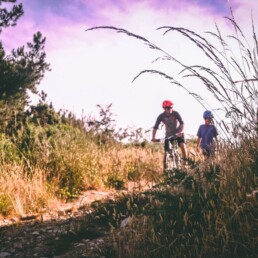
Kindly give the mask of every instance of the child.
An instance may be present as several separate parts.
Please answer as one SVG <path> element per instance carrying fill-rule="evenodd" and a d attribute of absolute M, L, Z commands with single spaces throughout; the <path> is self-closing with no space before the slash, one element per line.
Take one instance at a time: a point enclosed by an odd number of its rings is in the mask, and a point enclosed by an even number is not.
<path fill-rule="evenodd" d="M 208 110 L 204 112 L 203 117 L 205 121 L 205 123 L 199 126 L 199 128 L 197 134 L 198 137 L 197 142 L 197 152 L 199 152 L 200 148 L 201 147 L 203 155 L 208 158 L 214 155 L 216 147 L 218 147 L 218 138 L 217 140 L 218 133 L 216 128 L 213 124 L 213 116 L 212 112 Z"/>

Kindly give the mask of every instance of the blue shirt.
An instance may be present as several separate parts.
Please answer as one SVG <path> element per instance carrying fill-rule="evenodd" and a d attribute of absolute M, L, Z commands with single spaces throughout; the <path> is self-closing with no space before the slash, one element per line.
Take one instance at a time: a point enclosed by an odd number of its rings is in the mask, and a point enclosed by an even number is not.
<path fill-rule="evenodd" d="M 211 150 L 214 146 L 214 139 L 218 134 L 217 130 L 215 126 L 210 124 L 210 125 L 203 124 L 202 126 L 201 124 L 198 130 L 197 135 L 200 139 L 201 137 L 201 145 L 200 143 L 201 148 L 207 150 Z"/>

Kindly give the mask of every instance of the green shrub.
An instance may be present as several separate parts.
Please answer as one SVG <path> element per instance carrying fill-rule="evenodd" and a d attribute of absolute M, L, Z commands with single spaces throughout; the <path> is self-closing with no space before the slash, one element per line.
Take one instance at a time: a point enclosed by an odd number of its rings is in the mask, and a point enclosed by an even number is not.
<path fill-rule="evenodd" d="M 6 163 L 18 162 L 20 159 L 20 154 L 18 149 L 15 145 L 8 137 L 3 134 L 0 134 L 0 162 L 1 164 Z"/>
<path fill-rule="evenodd" d="M 12 205 L 9 199 L 6 195 L 2 194 L 0 194 L 0 214 L 2 214 L 4 216 L 8 215 L 9 213 L 12 209 Z"/>

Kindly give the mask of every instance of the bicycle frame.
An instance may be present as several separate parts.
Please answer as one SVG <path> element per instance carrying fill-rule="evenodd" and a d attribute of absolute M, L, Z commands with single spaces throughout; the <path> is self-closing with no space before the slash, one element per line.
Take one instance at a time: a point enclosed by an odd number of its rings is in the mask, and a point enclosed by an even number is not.
<path fill-rule="evenodd" d="M 179 169 L 181 165 L 181 158 L 179 154 L 178 147 L 178 143 L 176 139 L 176 136 L 172 136 L 164 139 L 166 140 L 164 141 L 168 141 L 169 148 L 165 151 L 164 156 L 164 172 L 168 174 L 169 177 L 173 172 L 175 169 Z"/>

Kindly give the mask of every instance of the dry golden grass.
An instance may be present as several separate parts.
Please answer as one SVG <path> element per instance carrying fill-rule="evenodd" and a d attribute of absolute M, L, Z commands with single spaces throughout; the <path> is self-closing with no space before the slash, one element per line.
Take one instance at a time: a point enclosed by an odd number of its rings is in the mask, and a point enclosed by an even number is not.
<path fill-rule="evenodd" d="M 62 202 L 64 192 L 60 192 L 60 182 L 64 177 L 67 184 L 71 184 L 75 189 L 78 196 L 80 191 L 87 189 L 106 190 L 113 186 L 110 181 L 121 181 L 125 187 L 129 181 L 141 182 L 139 181 L 157 181 L 162 171 L 162 152 L 153 152 L 152 148 L 141 148 L 132 146 L 128 147 L 119 145 L 112 145 L 108 148 L 101 148 L 92 142 L 82 146 L 74 144 L 66 148 L 59 148 L 58 153 L 55 157 L 59 161 L 54 174 L 42 166 L 36 165 L 26 166 L 19 164 L 4 164 L 1 166 L 0 177 L 1 190 L 0 199 L 0 214 L 5 215 L 11 214 L 21 216 L 32 213 L 38 212 L 43 208 L 48 208 L 54 203 Z M 82 181 L 80 189 L 76 189 L 77 180 Z"/>
<path fill-rule="evenodd" d="M 38 212 L 40 208 L 48 206 L 46 205 L 55 198 L 51 193 L 48 188 L 48 183 L 46 177 L 47 172 L 42 170 L 38 168 L 32 168 L 30 174 L 26 173 L 26 169 L 21 165 L 10 165 L 6 164 L 1 166 L 0 176 L 1 192 L 1 197 L 0 201 L 4 199 L 6 203 L 5 207 L 2 207 L 2 213 L 4 214 L 9 213 L 17 216 L 24 216 L 27 214 Z"/>

